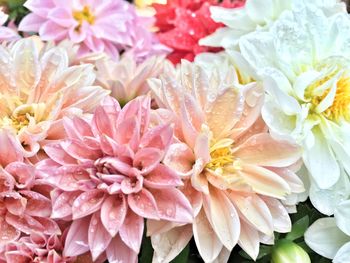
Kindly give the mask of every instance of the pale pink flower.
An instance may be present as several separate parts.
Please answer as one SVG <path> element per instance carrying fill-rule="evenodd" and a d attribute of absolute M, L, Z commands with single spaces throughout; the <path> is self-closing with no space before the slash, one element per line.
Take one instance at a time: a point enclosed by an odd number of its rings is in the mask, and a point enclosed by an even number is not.
<path fill-rule="evenodd" d="M 24 6 L 28 8 L 32 13 L 23 18 L 19 26 L 19 31 L 32 32 L 38 32 L 40 36 L 43 40 L 53 40 L 57 42 L 67 39 L 79 44 L 79 56 L 91 52 L 106 52 L 114 58 L 119 58 L 119 52 L 127 50 L 132 53 L 139 59 L 143 59 L 149 55 L 162 54 L 168 50 L 156 40 L 156 38 L 148 29 L 152 23 L 151 19 L 139 17 L 136 13 L 135 8 L 130 4 L 122 0 L 76 0 L 68 1 L 46 0 L 27 0 Z"/>
<path fill-rule="evenodd" d="M 5 129 L 15 134 L 22 144 L 25 157 L 30 157 L 35 155 L 46 141 L 62 137 L 64 133 L 63 127 L 61 123 L 62 117 L 71 115 L 88 113 L 95 108 L 103 97 L 107 96 L 109 92 L 100 87 L 92 86 L 95 80 L 93 66 L 89 64 L 69 67 L 66 51 L 60 48 L 52 48 L 45 52 L 41 52 L 44 45 L 38 39 L 30 38 L 20 40 L 8 47 L 1 46 L 0 73 L 2 77 L 2 82 L 0 88 L 0 129 Z"/>
<path fill-rule="evenodd" d="M 101 59 L 95 62 L 97 73 L 97 84 L 108 90 L 111 90 L 111 96 L 117 99 L 120 104 L 124 105 L 131 100 L 138 96 L 147 94 L 150 90 L 146 79 L 159 77 L 163 70 L 164 65 L 168 63 L 163 56 L 147 58 L 143 63 L 138 64 L 133 57 L 129 55 L 124 55 L 120 61 L 116 62 L 110 59 Z"/>
<path fill-rule="evenodd" d="M 110 262 L 136 262 L 142 239 L 144 224 L 144 218 L 158 220 L 162 219 L 182 223 L 188 223 L 192 221 L 192 209 L 190 203 L 176 187 L 182 185 L 180 178 L 175 172 L 162 163 L 163 158 L 173 138 L 173 131 L 170 125 L 157 125 L 150 121 L 151 114 L 149 97 L 140 97 L 129 102 L 122 110 L 115 99 L 108 96 L 96 110 L 91 121 L 81 118 L 65 119 L 64 124 L 67 135 L 67 139 L 44 146 L 44 150 L 51 159 L 44 160 L 37 165 L 42 177 L 57 188 L 52 194 L 53 209 L 52 218 L 74 219 L 68 232 L 64 252 L 64 256 L 76 256 L 90 250 L 94 260 L 104 252 Z"/>
<path fill-rule="evenodd" d="M 10 26 L 6 26 L 4 25 L 8 19 L 8 15 L 3 12 L 1 6 L 0 8 L 0 42 L 7 41 L 11 41 L 19 39 L 20 37 L 17 32 L 14 26 L 11 27 L 11 23 L 10 21 Z"/>
<path fill-rule="evenodd" d="M 19 238 L 21 234 L 32 234 L 38 232 L 49 235 L 53 235 L 60 234 L 60 230 L 58 226 L 50 217 L 52 208 L 50 198 L 48 198 L 48 194 L 51 189 L 50 185 L 45 185 L 42 181 L 36 180 L 35 169 L 34 167 L 23 162 L 23 156 L 18 142 L 15 137 L 3 130 L 0 130 L 0 222 L 0 247 L 7 245 L 10 241 L 15 241 Z"/>
<path fill-rule="evenodd" d="M 91 263 L 93 262 L 90 254 L 85 254 L 78 257 L 64 257 L 62 254 L 64 247 L 66 235 L 68 228 L 65 226 L 61 227 L 63 233 L 62 235 L 52 234 L 45 234 L 41 232 L 34 232 L 28 235 L 21 236 L 18 240 L 7 243 L 5 246 L 0 247 L 0 263 L 25 263 L 29 262 L 42 263 L 80 263 L 78 262 L 87 263 Z M 99 262 L 104 262 L 100 260 Z"/>
<path fill-rule="evenodd" d="M 237 244 L 255 260 L 259 251 L 259 243 L 273 242 L 274 232 L 288 232 L 292 228 L 287 210 L 281 202 L 288 194 L 303 192 L 303 183 L 294 172 L 297 166 L 301 153 L 299 148 L 284 141 L 276 141 L 267 133 L 267 129 L 260 116 L 265 93 L 258 83 L 240 84 L 236 68 L 223 66 L 209 78 L 202 69 L 188 62 L 183 61 L 177 78 L 166 74 L 159 80 L 155 79 L 150 82 L 156 96 L 159 106 L 171 109 L 175 117 L 166 113 L 163 109 L 159 109 L 159 117 L 176 123 L 176 136 L 179 142 L 171 145 L 163 162 L 185 177 L 189 177 L 183 191 L 190 200 L 193 206 L 195 216 L 194 225 L 176 226 L 150 220 L 148 227 L 148 234 L 152 235 L 152 243 L 155 249 L 155 259 L 161 262 L 168 262 L 178 254 L 191 238 L 193 234 L 199 252 L 205 262 L 226 262 L 233 247 Z"/>

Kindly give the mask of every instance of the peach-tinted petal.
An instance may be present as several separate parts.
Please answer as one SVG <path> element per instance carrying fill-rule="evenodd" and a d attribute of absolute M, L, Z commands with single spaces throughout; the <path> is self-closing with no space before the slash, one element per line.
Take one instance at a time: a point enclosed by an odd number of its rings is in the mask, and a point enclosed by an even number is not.
<path fill-rule="evenodd" d="M 210 222 L 213 229 L 218 237 L 222 243 L 228 250 L 232 250 L 238 241 L 240 230 L 240 221 L 237 213 L 235 208 L 227 196 L 221 191 L 213 187 L 210 187 L 210 194 L 206 199 L 205 197 L 203 203 L 205 210 L 205 212 Z"/>
<path fill-rule="evenodd" d="M 259 253 L 259 246 L 260 240 L 259 236 L 258 231 L 242 220 L 241 221 L 241 230 L 239 239 L 238 243 L 241 248 L 255 261 Z"/>
<path fill-rule="evenodd" d="M 203 208 L 198 214 L 194 221 L 193 226 L 193 233 L 196 244 L 199 252 L 201 256 L 205 262 L 210 262 L 217 258 L 220 252 L 223 247 L 223 245 L 213 230 L 211 225 L 206 216 Z"/>
<path fill-rule="evenodd" d="M 4 167 L 10 163 L 16 161 L 22 161 L 23 157 L 21 153 L 20 146 L 16 139 L 6 131 L 2 129 L 0 131 L 0 143 L 1 147 L 0 152 L 0 164 Z"/>
<path fill-rule="evenodd" d="M 243 109 L 243 97 L 241 93 L 238 89 L 231 87 L 233 88 L 228 88 L 222 91 L 218 96 L 211 104 L 211 105 L 208 109 L 206 116 L 206 120 L 215 138 L 220 139 L 222 135 L 227 134 L 234 126 L 238 121 L 242 113 Z M 227 118 L 228 115 L 231 118 Z"/>
<path fill-rule="evenodd" d="M 244 217 L 246 221 L 253 225 L 257 230 L 270 236 L 273 232 L 273 220 L 272 216 L 268 207 L 262 199 L 258 197 L 259 196 L 254 194 L 248 195 L 243 195 L 240 193 L 235 194 L 233 191 L 229 196 L 231 200 L 235 205 Z"/>
<path fill-rule="evenodd" d="M 267 197 L 265 196 L 261 198 L 265 201 L 265 202 L 269 209 L 272 216 L 273 221 L 273 225 L 274 231 L 276 231 L 280 233 L 286 233 L 291 231 L 291 220 L 289 217 L 288 211 L 280 201 L 273 198 Z"/>
<path fill-rule="evenodd" d="M 141 245 L 144 228 L 144 222 L 143 218 L 134 213 L 133 211 L 129 209 L 125 218 L 124 224 L 122 225 L 120 229 L 119 234 L 124 243 L 131 249 L 136 253 L 139 253 Z"/>
<path fill-rule="evenodd" d="M 51 212 L 51 200 L 46 197 L 38 193 L 31 191 L 22 190 L 19 193 L 26 198 L 27 202 L 26 207 L 26 211 L 24 212 L 28 215 L 33 216 L 47 217 L 50 216 Z"/>
<path fill-rule="evenodd" d="M 124 221 L 127 211 L 126 201 L 124 196 L 122 195 L 121 197 L 117 196 L 111 196 L 107 198 L 106 199 L 102 205 L 101 210 L 101 217 L 102 223 L 111 236 L 114 237 L 118 232 L 121 226 L 124 222 Z"/>
<path fill-rule="evenodd" d="M 247 183 L 252 187 L 254 191 L 260 194 L 277 198 L 283 198 L 286 194 L 290 193 L 290 186 L 281 177 L 269 170 L 262 167 L 251 165 L 245 164 L 242 171 L 243 177 L 246 183 Z"/>
<path fill-rule="evenodd" d="M 88 241 L 93 261 L 95 261 L 101 253 L 103 253 L 108 246 L 112 238 L 103 225 L 100 218 L 100 214 L 101 213 L 97 212 L 92 215 L 89 226 L 88 233 Z"/>
<path fill-rule="evenodd" d="M 301 149 L 296 145 L 291 144 L 286 141 L 277 141 L 273 139 L 269 134 L 259 134 L 250 137 L 247 141 L 242 144 L 234 151 L 234 155 L 241 159 L 245 162 L 251 164 L 262 166 L 285 167 L 294 163 L 300 159 L 301 155 Z"/>

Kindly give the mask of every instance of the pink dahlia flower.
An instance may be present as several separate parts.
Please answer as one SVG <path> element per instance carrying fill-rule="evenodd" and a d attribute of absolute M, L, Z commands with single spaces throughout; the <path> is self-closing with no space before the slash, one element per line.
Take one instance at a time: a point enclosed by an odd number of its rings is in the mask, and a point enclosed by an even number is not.
<path fill-rule="evenodd" d="M 52 208 L 50 200 L 47 193 L 51 190 L 50 186 L 43 184 L 40 180 L 36 180 L 35 168 L 30 165 L 23 163 L 23 157 L 18 143 L 15 137 L 5 131 L 0 130 L 0 223 L 0 248 L 19 238 L 21 234 L 32 234 L 38 232 L 49 235 L 53 235 L 60 234 L 60 230 L 58 226 L 50 217 Z"/>
<path fill-rule="evenodd" d="M 158 223 L 158 227 L 151 225 L 147 232 L 152 235 L 152 243 L 155 249 L 155 257 L 160 262 L 168 262 L 180 252 L 193 235 L 200 254 L 206 263 L 217 259 L 221 262 L 226 262 L 234 246 L 238 244 L 255 260 L 258 255 L 260 242 L 273 242 L 274 232 L 288 232 L 291 228 L 291 222 L 287 211 L 282 202 L 287 195 L 304 191 L 302 182 L 294 172 L 301 154 L 299 147 L 284 141 L 276 141 L 267 133 L 267 129 L 260 116 L 265 92 L 256 82 L 243 85 L 239 82 L 239 76 L 233 67 L 222 67 L 209 78 L 202 69 L 183 60 L 177 79 L 167 74 L 159 80 L 152 80 L 151 85 L 160 106 L 170 109 L 175 116 L 175 123 L 176 136 L 179 142 L 171 145 L 163 162 L 177 171 L 181 175 L 189 178 L 183 191 L 192 202 L 195 218 L 193 225 L 179 226 L 175 227 Z M 160 109 L 159 116 L 174 121 L 174 117 Z"/>
<path fill-rule="evenodd" d="M 64 132 L 61 122 L 63 116 L 82 114 L 92 111 L 109 92 L 100 87 L 92 86 L 95 76 L 92 65 L 82 65 L 69 67 L 66 51 L 60 48 L 52 48 L 42 53 L 43 44 L 33 38 L 19 40 L 7 48 L 1 46 L 0 72 L 3 77 L 0 89 L 0 129 L 6 129 L 13 133 L 22 144 L 25 157 L 32 157 L 39 151 L 42 145 L 48 140 L 60 138 Z"/>
<path fill-rule="evenodd" d="M 0 42 L 7 41 L 11 41 L 19 39 L 20 37 L 15 29 L 15 28 L 7 26 L 4 25 L 8 19 L 8 15 L 3 12 L 0 6 Z"/>
<path fill-rule="evenodd" d="M 90 52 L 105 52 L 109 54 L 114 58 L 118 58 L 120 51 L 132 49 L 132 52 L 136 57 L 141 58 L 163 52 L 168 49 L 158 43 L 156 39 L 148 30 L 147 26 L 150 26 L 149 19 L 139 17 L 136 13 L 135 8 L 124 0 L 108 0 L 104 1 L 96 0 L 80 0 L 66 1 L 44 0 L 29 0 L 23 5 L 29 9 L 32 13 L 23 18 L 19 26 L 19 31 L 32 32 L 38 32 L 42 40 L 53 40 L 57 42 L 68 39 L 75 43 L 79 43 L 80 47 L 79 52 L 80 55 Z"/>
<path fill-rule="evenodd" d="M 74 219 L 68 232 L 64 252 L 64 256 L 75 256 L 90 251 L 94 260 L 105 251 L 109 262 L 136 262 L 142 239 L 144 224 L 144 218 L 158 220 L 162 219 L 182 223 L 188 223 L 192 221 L 192 209 L 190 203 L 176 187 L 182 185 L 180 178 L 175 172 L 162 163 L 165 154 L 173 138 L 173 132 L 170 125 L 156 125 L 150 122 L 150 99 L 140 97 L 132 101 L 121 109 L 117 101 L 109 97 L 104 100 L 101 106 L 97 108 L 90 122 L 81 118 L 65 119 L 64 124 L 68 138 L 45 146 L 45 150 L 50 159 L 44 160 L 37 165 L 44 179 L 58 188 L 52 194 L 53 209 L 52 218 Z"/>

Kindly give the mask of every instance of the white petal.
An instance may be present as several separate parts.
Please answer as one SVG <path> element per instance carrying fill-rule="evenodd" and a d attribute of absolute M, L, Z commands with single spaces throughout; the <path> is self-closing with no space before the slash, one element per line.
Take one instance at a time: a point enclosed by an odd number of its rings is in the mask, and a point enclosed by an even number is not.
<path fill-rule="evenodd" d="M 328 142 L 321 131 L 318 127 L 314 127 L 312 131 L 314 135 L 315 141 L 314 146 L 305 150 L 303 157 L 304 162 L 314 180 L 321 189 L 327 189 L 331 187 L 338 181 L 340 174 L 340 169 L 336 159 L 333 152 L 330 147 Z"/>
<path fill-rule="evenodd" d="M 305 234 L 305 241 L 309 247 L 319 254 L 327 258 L 332 259 L 340 248 L 342 246 L 347 242 L 350 241 L 350 237 L 341 232 L 337 226 L 334 218 L 323 218 L 318 220 L 309 227 Z"/>
<path fill-rule="evenodd" d="M 348 263 L 350 258 L 350 242 L 348 242 L 340 248 L 336 254 L 333 260 L 333 263 Z"/>
<path fill-rule="evenodd" d="M 336 207 L 335 211 L 334 216 L 336 220 L 337 226 L 345 233 L 350 236 L 350 200 L 349 200 L 342 202 Z"/>

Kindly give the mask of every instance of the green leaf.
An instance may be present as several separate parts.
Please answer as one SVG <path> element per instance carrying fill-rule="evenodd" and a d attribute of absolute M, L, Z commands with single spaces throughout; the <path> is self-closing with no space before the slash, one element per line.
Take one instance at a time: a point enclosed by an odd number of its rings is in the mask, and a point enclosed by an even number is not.
<path fill-rule="evenodd" d="M 143 263 L 152 263 L 153 254 L 153 250 L 150 238 L 145 236 L 144 236 L 141 249 L 140 258 L 140 262 Z"/>
<path fill-rule="evenodd" d="M 182 251 L 175 259 L 170 262 L 173 263 L 187 263 L 188 261 L 188 260 L 190 249 L 188 244 Z"/>
<path fill-rule="evenodd" d="M 309 225 L 309 216 L 304 216 L 304 217 L 300 219 L 293 224 L 291 232 L 286 235 L 286 239 L 293 241 L 303 236 L 305 232 Z"/>

